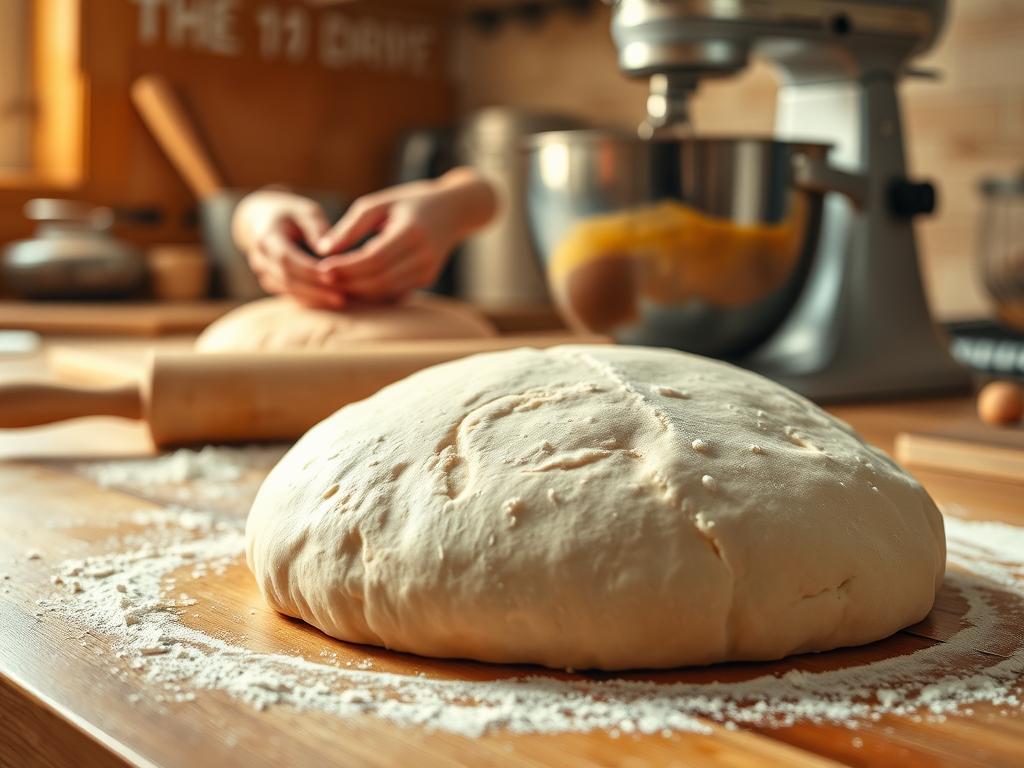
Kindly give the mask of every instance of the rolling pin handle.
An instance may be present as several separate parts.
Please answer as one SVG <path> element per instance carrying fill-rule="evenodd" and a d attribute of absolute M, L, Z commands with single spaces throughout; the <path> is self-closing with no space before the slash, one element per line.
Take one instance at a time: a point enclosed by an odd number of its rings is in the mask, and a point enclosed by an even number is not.
<path fill-rule="evenodd" d="M 143 405 L 138 385 L 134 384 L 102 389 L 87 389 L 35 383 L 23 384 L 9 384 L 0 386 L 0 428 L 11 429 L 39 426 L 81 417 L 94 416 L 115 416 L 139 420 L 143 415 Z"/>

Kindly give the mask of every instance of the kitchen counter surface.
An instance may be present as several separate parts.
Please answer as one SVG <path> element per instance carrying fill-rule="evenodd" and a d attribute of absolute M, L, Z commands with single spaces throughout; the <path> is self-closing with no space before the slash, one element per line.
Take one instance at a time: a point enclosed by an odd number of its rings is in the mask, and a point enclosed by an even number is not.
<path fill-rule="evenodd" d="M 84 460 L 153 455 L 142 426 L 110 419 L 93 419 L 18 433 L 0 432 L 0 577 L 0 646 L 0 766 L 211 765 L 355 764 L 366 765 L 732 765 L 1019 765 L 1024 751 L 1024 718 L 1019 707 L 1008 715 L 981 704 L 970 714 L 935 723 L 888 715 L 855 731 L 833 725 L 801 723 L 788 728 L 727 730 L 713 723 L 710 735 L 692 733 L 646 736 L 609 734 L 514 735 L 498 730 L 476 739 L 416 728 L 400 728 L 376 717 L 339 718 L 281 707 L 255 708 L 217 691 L 183 702 L 154 695 L 153 685 L 114 655 L 110 638 L 39 607 L 56 591 L 52 578 L 60 562 L 103 551 L 112 533 L 136 530 L 139 512 L 161 510 L 172 498 L 165 489 L 149 493 L 102 487 L 77 464 Z M 539 672 L 460 662 L 433 661 L 337 642 L 300 623 L 281 618 L 265 607 L 240 557 L 218 575 L 177 574 L 175 587 L 198 600 L 185 622 L 255 650 L 303 656 L 311 660 L 406 675 L 481 680 Z M 940 504 L 952 506 L 958 516 L 1024 525 L 1024 484 L 924 471 L 915 473 Z M 970 416 L 972 404 L 965 399 L 846 406 L 833 409 L 873 442 L 890 451 L 897 431 L 933 428 Z M 945 589 L 932 615 L 922 623 L 874 646 L 763 665 L 767 672 L 845 665 L 946 642 L 960 628 L 964 610 Z M 750 676 L 749 664 L 652 675 L 656 680 L 731 680 Z M 0 382 L 46 374 L 42 356 L 0 359 Z M 212 501 L 221 512 L 241 518 L 261 473 L 256 470 L 239 482 L 247 490 Z M 999 654 L 998 648 L 975 646 L 966 653 Z M 176 339 L 149 343 L 182 344 Z"/>

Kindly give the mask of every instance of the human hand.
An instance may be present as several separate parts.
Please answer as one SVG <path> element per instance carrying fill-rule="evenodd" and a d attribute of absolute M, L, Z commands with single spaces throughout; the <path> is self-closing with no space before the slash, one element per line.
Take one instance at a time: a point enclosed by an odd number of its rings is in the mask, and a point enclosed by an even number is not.
<path fill-rule="evenodd" d="M 342 219 L 316 243 L 316 250 L 323 258 L 320 269 L 328 284 L 345 295 L 367 300 L 386 300 L 395 299 L 434 283 L 457 243 L 492 218 L 498 205 L 492 186 L 470 169 L 457 169 L 437 180 L 408 183 L 368 195 L 356 201 Z M 365 243 L 346 253 L 368 237 Z"/>
<path fill-rule="evenodd" d="M 236 208 L 232 224 L 235 241 L 244 253 L 262 288 L 271 294 L 288 294 L 309 307 L 338 309 L 346 305 L 345 296 L 319 267 L 320 261 L 313 252 L 315 245 L 328 231 L 329 225 L 321 206 L 313 200 L 283 191 L 262 190 L 248 195 Z"/>

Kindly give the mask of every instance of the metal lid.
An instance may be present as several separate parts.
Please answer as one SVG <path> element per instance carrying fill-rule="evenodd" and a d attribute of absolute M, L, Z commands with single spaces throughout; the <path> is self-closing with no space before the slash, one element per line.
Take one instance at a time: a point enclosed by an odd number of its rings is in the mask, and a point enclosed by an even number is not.
<path fill-rule="evenodd" d="M 112 209 L 74 200 L 43 198 L 37 198 L 28 201 L 24 207 L 24 214 L 27 219 L 42 223 L 64 223 L 98 231 L 108 231 L 114 224 L 114 215 Z"/>

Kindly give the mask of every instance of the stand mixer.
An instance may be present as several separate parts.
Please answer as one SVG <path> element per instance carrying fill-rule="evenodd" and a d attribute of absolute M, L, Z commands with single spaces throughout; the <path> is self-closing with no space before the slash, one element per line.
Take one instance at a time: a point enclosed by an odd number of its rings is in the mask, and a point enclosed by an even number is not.
<path fill-rule="evenodd" d="M 619 152 L 653 154 L 672 148 L 674 161 L 684 165 L 680 178 L 696 176 L 700 167 L 711 172 L 671 190 L 669 195 L 712 216 L 750 224 L 740 213 L 745 199 L 772 194 L 779 200 L 757 200 L 762 222 L 786 222 L 788 214 L 763 212 L 792 206 L 795 193 L 818 197 L 820 214 L 808 224 L 804 250 L 810 252 L 802 273 L 795 266 L 786 307 L 752 348 L 712 351 L 786 384 L 816 400 L 831 400 L 957 390 L 968 385 L 967 373 L 954 363 L 930 318 L 919 270 L 913 218 L 934 211 L 935 193 L 930 184 L 908 180 L 896 84 L 911 59 L 934 43 L 945 21 L 946 0 L 607 0 L 613 9 L 612 33 L 624 74 L 651 79 L 651 89 L 640 140 L 620 139 Z M 727 149 L 690 136 L 688 101 L 704 80 L 732 75 L 746 67 L 753 55 L 771 61 L 781 73 L 775 141 L 755 148 L 733 139 L 727 168 L 709 162 Z M 533 219 L 541 250 L 551 254 L 564 234 L 551 221 L 559 213 L 581 220 L 596 208 L 559 208 L 557 195 L 579 194 L 585 170 L 589 183 L 600 177 L 567 152 L 580 142 L 595 138 L 539 136 L 534 151 Z M 561 190 L 551 184 L 558 146 L 570 171 Z M 596 164 L 609 167 L 612 147 L 590 149 Z M 722 190 L 695 188 L 729 186 L 729 204 L 712 204 Z M 602 193 L 602 209 L 616 211 L 614 196 Z M 627 142 L 646 140 L 658 150 L 636 149 Z M 665 197 L 664 189 L 645 191 L 650 201 Z M 776 159 L 762 169 L 753 168 L 768 153 Z M 643 333 L 633 339 L 649 344 Z"/>

